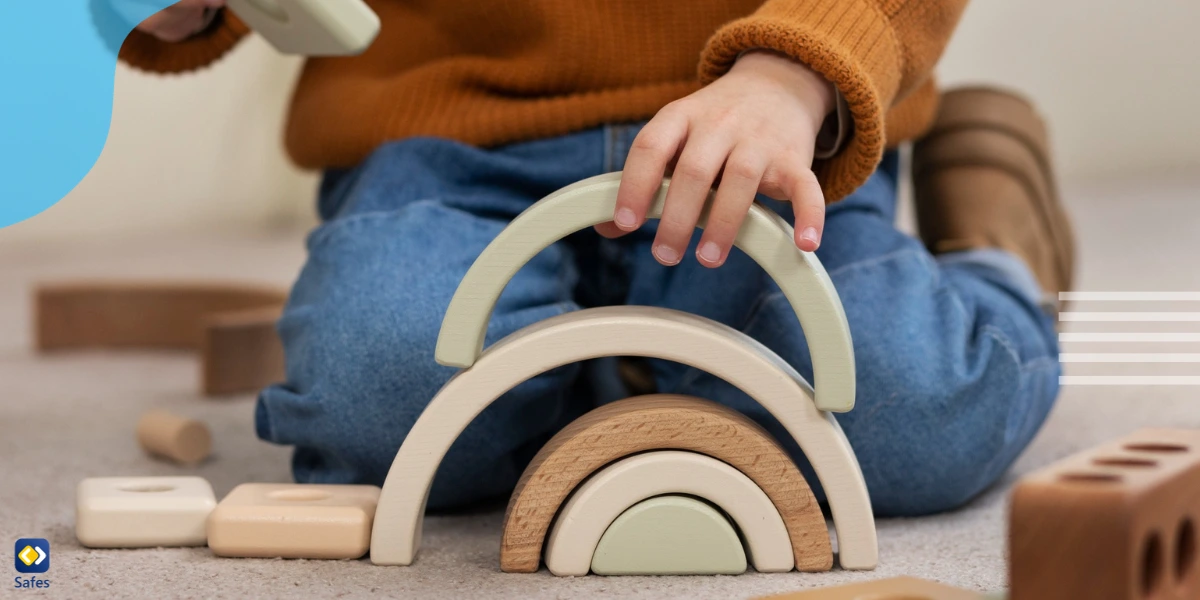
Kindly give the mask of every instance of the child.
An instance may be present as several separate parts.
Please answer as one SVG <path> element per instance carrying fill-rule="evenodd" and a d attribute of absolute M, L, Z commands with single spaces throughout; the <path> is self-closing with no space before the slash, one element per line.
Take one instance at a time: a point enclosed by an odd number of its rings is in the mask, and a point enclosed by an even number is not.
<path fill-rule="evenodd" d="M 923 514 L 957 507 L 996 480 L 1035 434 L 1056 397 L 1059 370 L 1051 300 L 1071 282 L 1071 236 L 1054 194 L 1043 131 L 1028 104 L 1001 92 L 968 89 L 939 98 L 930 75 L 966 0 L 493 0 L 453 1 L 371 0 L 384 25 L 379 39 L 362 57 L 309 59 L 296 89 L 286 134 L 288 151 L 300 166 L 325 170 L 317 207 L 324 223 L 308 238 L 309 257 L 279 325 L 287 359 L 287 381 L 261 392 L 256 427 L 262 439 L 296 446 L 292 470 L 300 483 L 380 483 L 408 429 L 453 370 L 434 363 L 433 351 L 443 313 L 460 279 L 485 246 L 523 209 L 558 188 L 603 172 L 625 170 L 612 222 L 554 244 L 519 272 L 502 295 L 488 328 L 488 344 L 526 325 L 580 307 L 617 304 L 655 305 L 696 313 L 739 329 L 771 348 L 811 380 L 810 356 L 796 317 L 770 278 L 730 244 L 756 194 L 795 224 L 797 247 L 819 254 L 839 292 L 853 333 L 859 379 L 856 409 L 837 417 L 856 450 L 878 514 Z M 508 494 L 530 457 L 550 435 L 593 406 L 627 394 L 613 359 L 556 368 L 517 386 L 476 419 L 456 442 L 439 469 L 430 500 L 431 507 L 457 506 Z M 127 39 L 120 56 L 133 66 L 158 73 L 193 70 L 219 59 L 249 31 L 219 0 L 185 0 L 146 21 Z M 724 381 L 678 364 L 649 360 L 654 389 L 718 400 L 753 416 L 784 440 L 780 427 L 762 408 Z M 895 229 L 896 146 L 931 129 L 915 151 L 916 198 L 924 244 Z M 647 205 L 665 173 L 674 173 L 661 221 L 646 222 Z M 708 227 L 693 241 L 698 213 L 710 188 L 717 188 Z M 788 449 L 816 482 L 794 442 Z"/>

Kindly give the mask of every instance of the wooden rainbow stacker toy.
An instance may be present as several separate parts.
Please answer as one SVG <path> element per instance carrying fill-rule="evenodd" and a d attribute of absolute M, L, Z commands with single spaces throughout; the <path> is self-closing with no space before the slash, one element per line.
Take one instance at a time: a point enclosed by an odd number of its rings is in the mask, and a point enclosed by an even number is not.
<path fill-rule="evenodd" d="M 463 368 L 433 398 L 400 447 L 384 484 L 375 515 L 370 555 L 376 565 L 409 565 L 417 558 L 426 499 L 435 471 L 456 437 L 493 401 L 528 378 L 567 363 L 607 356 L 641 356 L 677 361 L 726 379 L 763 405 L 787 430 L 807 455 L 828 497 L 839 544 L 839 562 L 843 569 L 870 570 L 878 564 L 876 532 L 867 489 L 854 453 L 831 412 L 845 412 L 855 405 L 855 365 L 847 320 L 829 277 L 815 256 L 794 247 L 792 227 L 764 206 L 753 205 L 735 244 L 772 276 L 794 308 L 811 345 L 815 388 L 770 350 L 737 330 L 698 316 L 662 308 L 623 306 L 587 309 L 547 319 L 515 332 L 482 351 L 488 322 L 495 303 L 511 277 L 535 255 L 563 237 L 612 218 L 620 172 L 589 178 L 544 198 L 519 215 L 481 254 L 458 287 L 444 318 L 436 350 L 438 363 Z M 543 448 L 524 473 L 506 511 L 500 561 L 504 572 L 534 572 L 543 561 L 557 575 L 613 574 L 738 573 L 751 564 L 757 571 L 828 571 L 835 562 L 824 518 L 808 483 L 776 440 L 744 415 L 708 400 L 674 395 L 634 397 L 597 408 L 569 425 Z M 669 181 L 663 182 L 649 217 L 659 218 Z"/>

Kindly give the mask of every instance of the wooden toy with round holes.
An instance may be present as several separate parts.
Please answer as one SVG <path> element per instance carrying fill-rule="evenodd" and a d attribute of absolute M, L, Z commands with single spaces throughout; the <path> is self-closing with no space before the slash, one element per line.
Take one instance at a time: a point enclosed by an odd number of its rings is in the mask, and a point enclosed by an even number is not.
<path fill-rule="evenodd" d="M 208 543 L 214 554 L 229 557 L 336 559 L 353 559 L 361 557 L 369 548 L 372 520 L 380 489 L 370 485 L 271 484 L 246 483 L 235 488 L 214 509 L 208 519 Z"/>
<path fill-rule="evenodd" d="M 723 461 L 703 454 L 673 450 L 661 450 L 637 454 L 618 461 L 596 472 L 574 491 L 557 516 L 546 542 L 545 563 L 553 574 L 561 576 L 586 575 L 603 537 L 610 536 L 617 520 L 635 505 L 652 498 L 670 494 L 683 494 L 705 499 L 728 515 L 745 539 L 751 562 L 757 572 L 784 572 L 793 570 L 796 562 L 788 529 L 771 499 L 750 477 Z M 776 485 L 781 479 L 792 479 L 791 484 L 802 489 L 790 491 L 806 503 L 795 517 L 794 527 L 806 527 L 804 533 L 815 538 L 811 544 L 800 543 L 800 551 L 813 558 L 811 570 L 825 570 L 833 563 L 819 509 L 799 474 L 781 463 L 777 445 L 767 442 L 762 448 L 769 454 L 751 465 L 756 475 L 770 477 Z M 551 488 L 562 485 L 557 470 L 522 488 L 520 503 L 526 506 L 543 501 L 559 503 Z M 506 518 L 505 538 L 531 535 L 531 520 Z M 726 456 L 737 436 L 732 436 L 722 440 Z M 772 477 L 772 467 L 786 474 L 785 478 Z M 502 569 L 505 556 L 513 556 L 506 546 L 502 546 Z M 538 471 L 556 468 L 543 460 Z M 573 435 L 589 435 L 583 430 L 574 430 Z"/>
<path fill-rule="evenodd" d="M 235 284 L 199 283 L 79 282 L 42 285 L 37 289 L 35 300 L 35 343 L 40 351 L 88 348 L 189 349 L 200 350 L 202 366 L 202 391 L 208 396 L 256 390 L 283 377 L 282 348 L 274 329 L 286 297 L 285 291 Z"/>
<path fill-rule="evenodd" d="M 78 484 L 76 495 L 76 537 L 83 546 L 95 548 L 128 548 L 198 546 L 206 544 L 206 520 L 216 505 L 212 488 L 206 480 L 198 477 L 104 477 L 85 479 Z"/>
<path fill-rule="evenodd" d="M 1012 493 L 1009 540 L 1011 600 L 1045 600 L 1065 598 L 1086 598 L 1090 600 L 1180 600 L 1200 598 L 1200 560 L 1197 553 L 1197 528 L 1200 524 L 1200 430 L 1144 429 L 1108 444 L 1079 453 L 1022 479 Z"/>
<path fill-rule="evenodd" d="M 494 304 L 510 278 L 532 257 L 565 235 L 611 219 L 620 173 L 589 178 L 550 195 L 524 211 L 486 248 L 467 273 L 449 305 L 437 343 L 436 358 L 440 363 L 464 368 L 438 392 L 410 430 L 387 475 L 375 519 L 370 559 L 378 565 L 408 565 L 413 561 L 420 542 L 420 527 L 431 480 L 450 446 L 474 418 L 501 395 L 532 376 L 564 364 L 605 356 L 646 356 L 679 362 L 721 377 L 757 401 L 778 420 L 807 456 L 829 499 L 839 544 L 839 562 L 844 569 L 873 569 L 878 561 L 875 525 L 863 476 L 845 435 L 829 411 L 847 411 L 853 407 L 855 390 L 854 356 L 846 318 L 830 279 L 815 257 L 794 247 L 792 228 L 776 214 L 757 204 L 751 209 L 734 243 L 773 276 L 791 303 L 805 331 L 813 359 L 816 390 L 779 356 L 743 333 L 709 319 L 662 308 L 624 306 L 589 309 L 554 317 L 521 329 L 482 351 L 482 343 Z M 800 530 L 805 543 L 825 542 L 819 552 L 806 548 L 794 556 L 799 569 L 829 568 L 828 535 L 823 528 L 792 528 L 787 501 L 757 480 L 788 526 L 794 551 Z M 510 549 L 510 570 L 536 571 L 542 539 L 533 536 Z M 668 181 L 664 181 L 649 214 L 653 218 L 660 216 Z M 558 506 L 554 505 L 538 526 L 544 535 Z M 574 484 L 558 491 L 558 502 L 564 501 Z M 642 450 L 674 448 L 678 440 Z M 591 471 L 575 474 L 580 482 Z M 753 480 L 750 469 L 739 469 Z M 689 441 L 705 436 L 686 435 Z"/>
<path fill-rule="evenodd" d="M 379 17 L 361 0 L 227 0 L 227 5 L 244 22 L 265 38 L 281 53 L 321 56 L 357 55 L 366 50 L 378 35 L 381 25 Z"/>

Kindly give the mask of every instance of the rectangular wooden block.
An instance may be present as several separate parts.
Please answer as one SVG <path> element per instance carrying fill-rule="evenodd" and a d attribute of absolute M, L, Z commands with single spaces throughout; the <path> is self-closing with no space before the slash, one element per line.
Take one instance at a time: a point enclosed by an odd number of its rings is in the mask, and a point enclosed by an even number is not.
<path fill-rule="evenodd" d="M 212 488 L 206 480 L 198 477 L 106 477 L 85 479 L 78 485 L 76 504 L 76 538 L 85 546 L 97 548 L 122 548 L 191 546 L 204 545 L 206 541 L 206 520 L 216 504 Z"/>
<path fill-rule="evenodd" d="M 984 600 L 987 596 L 981 593 L 961 589 L 934 582 L 910 577 L 903 576 L 892 578 L 838 586 L 820 588 L 766 597 L 762 600 L 779 600 Z"/>
<path fill-rule="evenodd" d="M 371 529 L 380 491 L 378 487 L 367 485 L 251 484 L 239 485 L 223 499 L 208 519 L 208 543 L 215 555 L 232 557 L 350 559 L 362 557 L 370 547 Z"/>
<path fill-rule="evenodd" d="M 1022 479 L 1012 493 L 1009 542 L 1011 600 L 1057 600 L 1065 598 L 1085 598 L 1089 600 L 1193 600 L 1200 597 L 1195 529 L 1200 518 L 1200 430 L 1143 429 L 1123 438 L 1070 457 Z"/>

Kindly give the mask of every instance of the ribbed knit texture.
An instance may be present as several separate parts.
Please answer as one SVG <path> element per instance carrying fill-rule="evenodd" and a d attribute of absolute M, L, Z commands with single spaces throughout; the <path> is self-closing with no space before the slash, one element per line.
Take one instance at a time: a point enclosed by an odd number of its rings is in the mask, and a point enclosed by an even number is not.
<path fill-rule="evenodd" d="M 926 129 L 937 107 L 929 75 L 967 0 L 489 0 L 418 2 L 407 0 L 370 0 L 383 22 L 382 34 L 368 51 L 359 57 L 309 59 L 297 86 L 286 131 L 286 145 L 295 163 L 308 168 L 348 167 L 358 163 L 384 142 L 414 136 L 440 136 L 483 147 L 552 136 L 608 123 L 648 119 L 666 104 L 725 74 L 742 50 L 771 48 L 803 61 L 835 83 L 848 102 L 854 121 L 854 132 L 838 155 L 813 165 L 831 202 L 858 188 L 875 169 L 886 144 L 894 145 Z M 133 66 L 155 72 L 178 72 L 202 67 L 226 54 L 247 32 L 246 26 L 228 11 L 212 28 L 181 44 L 166 44 L 135 30 L 125 42 L 120 56 Z"/>

